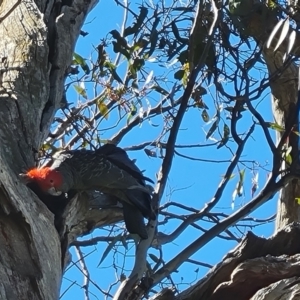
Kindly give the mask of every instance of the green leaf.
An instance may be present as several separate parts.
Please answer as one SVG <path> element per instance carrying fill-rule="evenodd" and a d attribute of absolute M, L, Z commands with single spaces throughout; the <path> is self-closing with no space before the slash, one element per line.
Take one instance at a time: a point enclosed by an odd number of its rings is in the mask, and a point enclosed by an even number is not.
<path fill-rule="evenodd" d="M 252 181 L 251 194 L 252 198 L 253 197 L 258 188 L 258 179 L 259 173 L 257 172 L 258 173 L 254 173 L 254 175 L 251 181 Z"/>
<path fill-rule="evenodd" d="M 119 76 L 116 71 L 116 67 L 113 63 L 108 60 L 106 60 L 103 64 L 103 66 L 107 68 L 111 74 L 113 78 L 119 82 L 119 83 L 123 84 L 123 82 L 121 78 Z"/>
<path fill-rule="evenodd" d="M 245 174 L 245 169 L 241 170 L 239 173 L 241 182 L 243 183 L 244 182 Z"/>
<path fill-rule="evenodd" d="M 286 156 L 290 154 L 292 150 L 292 146 L 288 146 L 286 149 L 285 154 Z"/>
<path fill-rule="evenodd" d="M 121 45 L 114 41 L 112 42 L 113 46 L 113 51 L 116 53 L 120 53 L 124 55 L 127 59 L 128 60 L 130 59 L 130 55 L 128 51 L 127 52 L 126 48 L 122 47 Z"/>
<path fill-rule="evenodd" d="M 228 142 L 230 133 L 230 129 L 229 129 L 228 125 L 224 124 L 223 131 L 223 136 L 221 141 L 217 148 L 218 149 L 222 147 Z"/>
<path fill-rule="evenodd" d="M 159 263 L 161 261 L 158 257 L 151 253 L 150 252 L 149 256 L 155 263 Z"/>
<path fill-rule="evenodd" d="M 244 62 L 244 67 L 246 70 L 250 70 L 253 66 L 254 68 L 254 66 L 257 61 L 257 57 L 252 57 L 254 58 L 250 58 Z"/>
<path fill-rule="evenodd" d="M 204 102 L 202 98 L 203 95 L 207 94 L 207 93 L 206 89 L 200 86 L 193 91 L 191 98 L 194 99 L 195 105 L 195 106 L 200 108 L 209 109 L 207 105 Z"/>
<path fill-rule="evenodd" d="M 235 176 L 235 174 L 231 174 L 229 178 L 227 179 L 229 180 L 233 179 Z M 225 180 L 225 175 L 223 175 L 222 176 Z"/>
<path fill-rule="evenodd" d="M 299 136 L 300 136 L 300 133 L 298 131 L 294 131 L 294 129 L 292 132 Z"/>
<path fill-rule="evenodd" d="M 193 92 L 191 96 L 193 100 L 194 99 L 197 99 L 199 97 L 207 94 L 207 90 L 203 87 L 202 86 L 198 86 Z"/>
<path fill-rule="evenodd" d="M 209 130 L 206 135 L 206 139 L 209 139 L 214 132 L 217 128 L 219 123 L 219 119 L 217 119 L 213 124 Z"/>
<path fill-rule="evenodd" d="M 155 151 L 145 148 L 144 150 L 146 154 L 150 157 L 155 157 L 156 159 L 157 156 L 156 151 Z"/>
<path fill-rule="evenodd" d="M 137 112 L 137 108 L 134 103 L 132 100 L 130 108 L 131 111 L 130 112 L 132 116 L 135 116 Z"/>
<path fill-rule="evenodd" d="M 188 41 L 190 41 L 186 38 L 183 38 L 181 37 L 178 29 L 176 24 L 174 20 L 171 23 L 171 25 L 172 31 L 177 41 L 178 41 L 184 44 L 188 45 Z"/>
<path fill-rule="evenodd" d="M 206 109 L 204 109 L 201 114 L 202 118 L 204 122 L 208 122 L 209 120 L 209 116 Z"/>
<path fill-rule="evenodd" d="M 111 71 L 115 69 L 116 68 L 114 64 L 108 60 L 106 60 L 103 64 L 104 67 L 108 68 L 109 71 Z"/>
<path fill-rule="evenodd" d="M 107 120 L 108 120 L 109 114 L 107 105 L 102 101 L 97 101 L 97 105 L 102 116 Z"/>
<path fill-rule="evenodd" d="M 272 9 L 275 9 L 278 5 L 275 1 L 269 0 L 267 0 L 267 6 Z"/>
<path fill-rule="evenodd" d="M 266 126 L 270 128 L 279 132 L 284 132 L 285 130 L 283 127 L 276 123 L 270 122 L 265 122 Z"/>
<path fill-rule="evenodd" d="M 251 10 L 253 6 L 253 4 L 252 0 L 229 0 L 229 9 L 230 13 L 240 16 L 244 16 L 248 15 Z"/>
<path fill-rule="evenodd" d="M 43 151 L 46 151 L 51 149 L 51 144 L 48 143 L 44 143 L 41 147 L 42 152 Z"/>
<path fill-rule="evenodd" d="M 59 149 L 55 147 L 55 146 L 48 143 L 44 143 L 41 147 L 41 151 L 47 151 L 51 149 L 52 151 L 57 152 L 58 150 Z"/>
<path fill-rule="evenodd" d="M 88 141 L 84 140 L 81 145 L 82 148 L 84 148 L 88 147 L 89 144 Z"/>
<path fill-rule="evenodd" d="M 158 39 L 158 31 L 155 29 L 154 28 L 151 32 L 150 37 L 150 48 L 148 52 L 147 51 L 147 56 L 150 57 L 153 53 L 155 51 Z"/>
<path fill-rule="evenodd" d="M 185 73 L 185 71 L 183 70 L 179 70 L 174 74 L 174 78 L 178 80 L 181 80 L 183 77 Z"/>
<path fill-rule="evenodd" d="M 144 59 L 136 58 L 133 63 L 129 66 L 129 69 L 132 75 L 135 76 L 138 71 L 140 71 L 142 67 L 143 67 L 145 63 Z"/>
<path fill-rule="evenodd" d="M 116 244 L 117 242 L 121 240 L 122 236 L 122 234 L 118 235 L 108 244 L 108 246 L 103 253 L 103 254 L 99 263 L 97 266 L 98 268 L 100 265 L 104 260 Z"/>
<path fill-rule="evenodd" d="M 288 146 L 288 144 L 284 144 L 282 148 L 282 154 L 281 152 L 282 157 L 285 161 L 287 164 L 291 165 L 292 163 L 292 158 L 291 154 L 292 150 L 292 146 Z"/>
<path fill-rule="evenodd" d="M 122 244 L 125 249 L 128 250 L 128 244 L 126 238 L 126 237 L 124 234 L 121 239 Z"/>
<path fill-rule="evenodd" d="M 163 37 L 162 37 L 159 42 L 158 48 L 160 49 L 164 49 L 166 45 L 166 39 Z"/>
<path fill-rule="evenodd" d="M 97 46 L 98 54 L 98 56 L 97 61 L 102 72 L 102 68 L 104 63 L 107 59 L 107 54 L 104 47 L 104 44 L 101 44 Z"/>
<path fill-rule="evenodd" d="M 291 154 L 287 154 L 285 158 L 285 160 L 290 166 L 292 163 L 292 158 Z"/>
<path fill-rule="evenodd" d="M 234 201 L 236 197 L 237 196 L 241 197 L 243 194 L 243 187 L 245 175 L 245 169 L 244 169 L 239 172 L 239 174 L 240 178 L 234 191 L 232 196 L 233 200 Z"/>
<path fill-rule="evenodd" d="M 152 71 L 154 70 L 151 70 L 148 75 L 145 81 L 144 86 L 150 83 L 153 77 L 154 72 Z"/>
<path fill-rule="evenodd" d="M 137 112 L 137 108 L 134 103 L 135 102 L 131 102 L 130 111 L 127 116 L 127 125 L 129 124 L 133 116 L 135 116 Z"/>
<path fill-rule="evenodd" d="M 143 23 L 146 18 L 148 13 L 148 9 L 142 6 L 140 8 L 140 13 L 136 20 L 136 22 L 132 25 L 134 26 L 127 27 L 124 31 L 124 35 L 125 37 L 130 35 L 138 33 L 139 30 L 143 24 Z"/>
<path fill-rule="evenodd" d="M 85 59 L 78 54 L 74 52 L 73 54 L 74 60 L 73 62 L 76 62 L 73 64 L 77 64 L 80 65 L 83 70 L 86 74 L 89 74 L 90 72 L 90 70 L 88 66 L 85 61 Z"/>
<path fill-rule="evenodd" d="M 126 121 L 127 125 L 128 126 L 132 118 L 132 114 L 130 113 L 128 113 L 127 118 L 127 123 Z"/>
<path fill-rule="evenodd" d="M 77 93 L 83 97 L 83 98 L 87 99 L 87 94 L 85 88 L 80 87 L 82 86 L 77 85 L 73 85 L 73 86 Z"/>
<path fill-rule="evenodd" d="M 131 47 L 130 52 L 132 53 L 142 48 L 143 44 L 142 44 L 138 42 L 136 43 Z"/>
<path fill-rule="evenodd" d="M 119 32 L 117 30 L 113 30 L 110 32 L 113 37 L 113 38 L 117 40 L 118 47 L 122 47 L 126 49 L 127 49 L 131 48 L 129 47 L 127 42 L 125 38 L 121 36 Z"/>
<path fill-rule="evenodd" d="M 181 52 L 178 57 L 178 61 L 183 65 L 187 62 L 188 62 L 188 50 L 185 50 Z"/>
<path fill-rule="evenodd" d="M 112 77 L 120 83 L 123 84 L 123 81 L 122 80 L 117 73 L 115 69 L 111 70 L 111 73 Z"/>
<path fill-rule="evenodd" d="M 168 91 L 167 91 L 161 87 L 157 85 L 155 85 L 149 88 L 152 89 L 161 94 L 165 96 L 169 95 Z"/>

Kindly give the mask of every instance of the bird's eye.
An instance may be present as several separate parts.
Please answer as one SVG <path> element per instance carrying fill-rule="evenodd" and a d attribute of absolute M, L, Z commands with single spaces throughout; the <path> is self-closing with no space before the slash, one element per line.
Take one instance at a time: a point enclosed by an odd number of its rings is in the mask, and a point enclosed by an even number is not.
<path fill-rule="evenodd" d="M 54 182 L 53 179 L 50 179 L 50 183 L 53 183 Z"/>

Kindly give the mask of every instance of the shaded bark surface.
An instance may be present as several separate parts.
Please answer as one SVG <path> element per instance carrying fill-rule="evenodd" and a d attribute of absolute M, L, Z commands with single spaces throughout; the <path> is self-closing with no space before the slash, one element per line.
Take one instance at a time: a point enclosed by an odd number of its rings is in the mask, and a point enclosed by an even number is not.
<path fill-rule="evenodd" d="M 19 300 L 26 299 L 58 299 L 62 275 L 62 259 L 64 255 L 61 250 L 66 251 L 66 247 L 61 249 L 61 240 L 54 226 L 54 218 L 45 206 L 25 185 L 21 183 L 18 174 L 35 165 L 36 155 L 41 144 L 47 135 L 55 113 L 61 105 L 64 88 L 65 72 L 71 61 L 75 44 L 86 16 L 97 1 L 72 1 L 72 6 L 57 5 L 57 1 L 7 1 L 0 2 L 0 32 L 1 36 L 0 49 L 0 204 L 0 299 Z M 78 223 L 80 216 L 75 215 L 72 219 Z"/>
<path fill-rule="evenodd" d="M 205 299 L 214 300 L 226 300 L 237 299 L 241 300 L 258 299 L 297 299 L 290 296 L 300 294 L 300 244 L 298 239 L 300 232 L 300 226 L 297 222 L 288 226 L 269 239 L 258 237 L 249 232 L 237 247 L 226 255 L 222 261 L 217 265 L 202 279 L 193 286 L 175 297 L 171 290 L 165 290 L 164 293 L 156 295 L 153 299 L 160 300 L 168 299 L 193 300 Z"/>
<path fill-rule="evenodd" d="M 36 155 L 41 144 L 46 138 L 55 113 L 62 104 L 66 71 L 71 61 L 74 46 L 85 18 L 97 1 L 74 0 L 69 6 L 53 0 L 29 1 L 11 1 L 7 0 L 0 3 L 0 32 L 2 38 L 0 44 L 0 228 L 0 299 L 58 299 L 59 291 L 63 269 L 68 259 L 66 255 L 68 247 L 77 237 L 90 232 L 95 228 L 116 222 L 122 218 L 120 209 L 101 209 L 102 202 L 93 205 L 95 209 L 90 210 L 89 196 L 83 194 L 75 196 L 69 204 L 64 216 L 59 234 L 55 229 L 53 216 L 35 195 L 20 181 L 18 174 L 35 165 Z M 175 297 L 174 291 L 166 290 L 152 299 L 270 299 L 294 297 L 299 293 L 299 262 L 300 244 L 298 240 L 300 230 L 298 224 L 286 225 L 299 219 L 299 209 L 294 200 L 299 194 L 298 180 L 294 180 L 287 188 L 283 189 L 280 197 L 277 229 L 283 229 L 270 239 L 259 238 L 249 233 L 238 247 L 227 255 L 208 275 L 191 288 Z M 273 13 L 262 14 L 263 9 L 257 4 L 251 15 L 239 20 L 248 28 L 247 34 L 260 43 L 270 75 L 278 72 L 286 47 L 284 43 L 274 55 L 273 49 L 267 50 L 263 46 L 277 21 L 277 16 Z M 273 95 L 273 108 L 276 121 L 284 127 L 288 122 L 289 114 L 295 102 L 297 73 L 294 65 L 290 65 L 270 83 Z M 292 139 L 291 143 L 296 150 L 297 139 Z"/>
<path fill-rule="evenodd" d="M 247 0 L 245 1 L 250 9 L 250 13 L 238 16 L 246 35 L 253 38 L 258 44 L 262 50 L 262 54 L 269 72 L 270 85 L 272 96 L 272 108 L 275 122 L 281 127 L 290 130 L 293 125 L 295 130 L 298 130 L 298 119 L 295 115 L 298 88 L 297 84 L 298 80 L 298 70 L 296 64 L 292 63 L 286 65 L 283 58 L 288 47 L 288 38 L 285 39 L 278 49 L 274 50 L 280 35 L 281 31 L 276 34 L 268 50 L 265 45 L 271 33 L 278 22 L 278 11 L 270 8 L 263 3 Z M 294 201 L 298 197 L 300 190 L 299 180 L 294 180 L 279 192 L 278 206 L 276 224 L 276 230 L 279 230 L 292 222 L 299 222 L 300 212 L 300 207 Z M 292 169 L 296 171 L 298 164 L 298 136 L 291 133 L 288 137 L 288 145 L 292 147 Z M 300 41 L 298 33 L 292 53 L 294 55 L 299 56 L 299 47 Z M 284 132 L 277 132 L 276 141 L 279 145 Z M 276 163 L 281 163 L 278 159 Z"/>

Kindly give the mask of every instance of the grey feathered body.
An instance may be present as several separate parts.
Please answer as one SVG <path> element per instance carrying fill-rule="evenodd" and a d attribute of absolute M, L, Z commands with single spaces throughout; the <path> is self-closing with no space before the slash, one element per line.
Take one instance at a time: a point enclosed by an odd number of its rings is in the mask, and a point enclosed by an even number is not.
<path fill-rule="evenodd" d="M 142 173 L 130 158 L 124 150 L 111 144 L 106 144 L 95 151 L 85 150 L 63 151 L 54 156 L 54 160 L 51 169 L 55 169 L 62 173 L 63 179 L 62 193 L 71 190 L 97 190 L 107 194 L 115 195 L 123 204 L 125 222 L 129 232 L 137 233 L 143 238 L 147 238 L 146 228 L 135 229 L 144 225 L 143 216 L 151 219 L 155 219 L 155 214 L 151 205 L 151 192 L 145 183 L 145 180 L 152 181 L 146 177 Z"/>

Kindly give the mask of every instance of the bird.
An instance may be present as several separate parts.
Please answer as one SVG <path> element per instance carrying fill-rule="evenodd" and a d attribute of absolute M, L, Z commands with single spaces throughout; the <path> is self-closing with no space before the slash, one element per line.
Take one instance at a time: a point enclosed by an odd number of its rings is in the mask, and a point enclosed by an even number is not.
<path fill-rule="evenodd" d="M 143 175 L 142 171 L 135 165 L 134 161 L 129 158 L 125 150 L 113 144 L 106 144 L 95 150 L 64 150 L 55 154 L 51 163 L 43 167 L 30 169 L 27 173 L 23 174 L 27 181 L 35 184 L 42 192 L 52 196 L 60 196 L 71 191 L 79 191 L 95 190 L 113 196 L 119 200 L 123 207 L 124 220 L 128 232 L 138 234 L 141 239 L 147 239 L 148 235 L 144 221 L 144 218 L 155 220 L 156 216 L 151 201 L 151 195 L 152 191 L 146 183 L 146 181 L 153 183 L 151 179 Z"/>
<path fill-rule="evenodd" d="M 54 224 L 60 236 L 63 229 L 63 215 L 64 211 L 70 200 L 71 199 L 77 194 L 77 192 L 71 189 L 68 193 L 64 193 L 58 196 L 54 196 L 43 191 L 40 187 L 36 181 L 31 180 L 24 183 L 38 196 L 38 197 L 47 207 L 54 215 Z"/>

